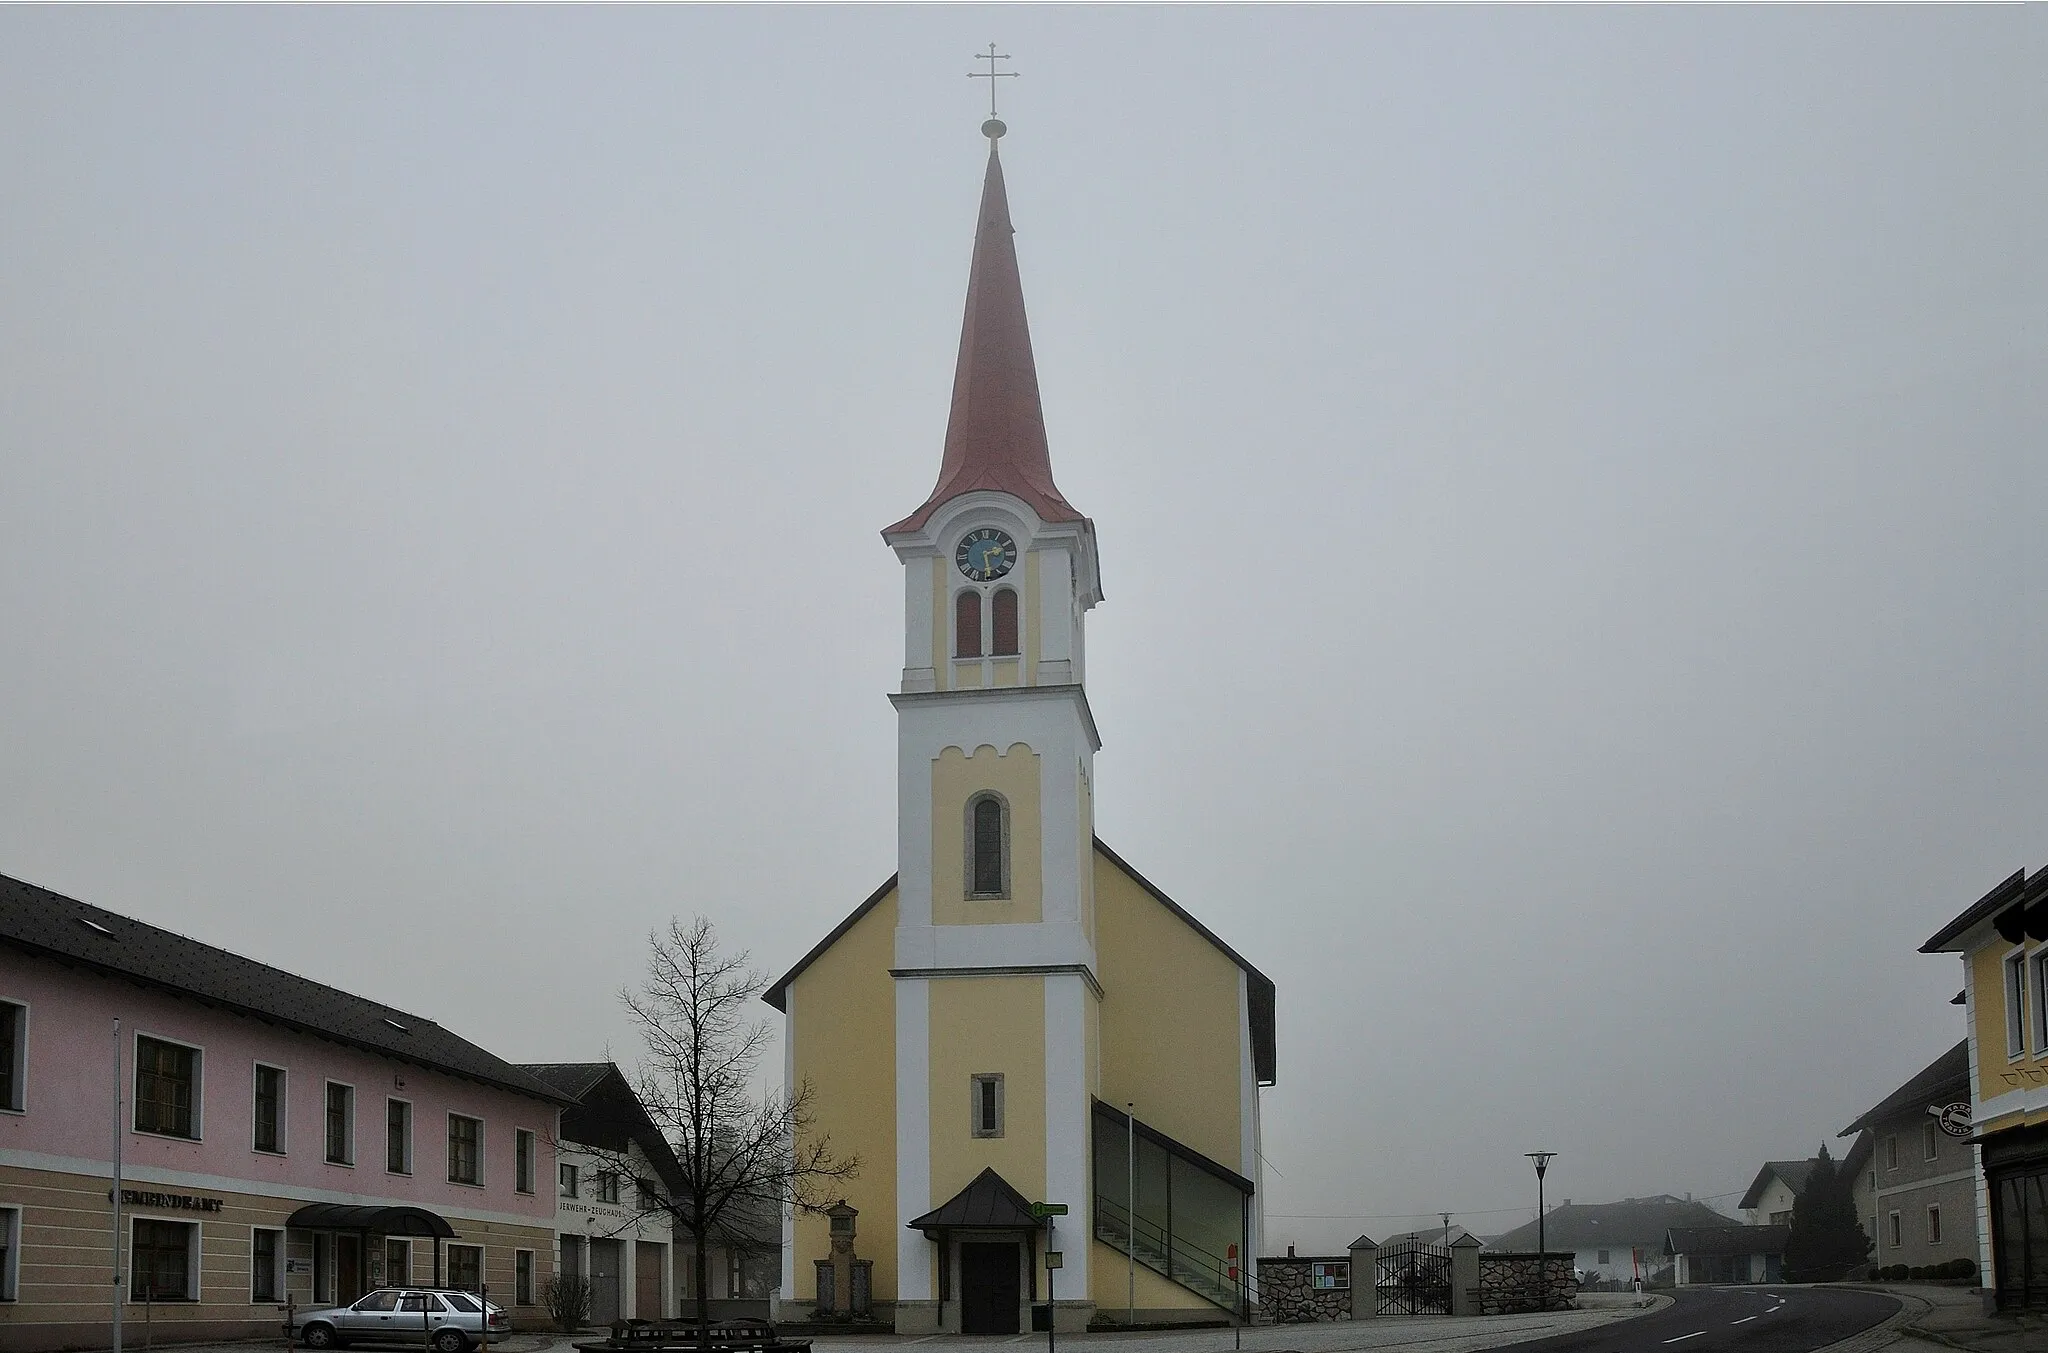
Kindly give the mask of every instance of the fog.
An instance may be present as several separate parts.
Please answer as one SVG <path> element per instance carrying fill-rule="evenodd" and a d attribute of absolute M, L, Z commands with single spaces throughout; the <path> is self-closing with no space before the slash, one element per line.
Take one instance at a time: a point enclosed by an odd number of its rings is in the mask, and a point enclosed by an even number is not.
<path fill-rule="evenodd" d="M 1962 1036 L 1958 964 L 1916 946 L 2014 868 L 2048 863 L 2042 126 L 2048 11 L 2037 8 L 251 9 L 0 10 L 0 870 L 435 1018 L 514 1062 L 636 1056 L 616 992 L 641 972 L 649 928 L 700 911 L 766 971 L 785 970 L 895 868 L 893 689 L 901 663 L 900 571 L 877 531 L 923 501 L 937 469 L 980 181 L 986 87 L 962 78 L 992 37 L 1014 58 L 1003 153 L 1059 486 L 1098 526 L 1107 599 L 1089 619 L 1100 835 L 1279 984 L 1279 1084 L 1264 1094 L 1268 1243 L 1320 1249 L 1453 1215 L 1488 1236 L 1534 1215 L 1529 1150 L 1552 1149 L 1551 1200 L 1691 1192 L 1729 1210 L 1762 1161 L 1810 1154 Z"/>

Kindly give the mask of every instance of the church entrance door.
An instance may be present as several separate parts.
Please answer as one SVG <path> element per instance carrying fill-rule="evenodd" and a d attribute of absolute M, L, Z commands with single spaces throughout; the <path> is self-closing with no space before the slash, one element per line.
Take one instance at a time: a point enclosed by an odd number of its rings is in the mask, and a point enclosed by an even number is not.
<path fill-rule="evenodd" d="M 1015 1334 L 1020 1332 L 1019 1312 L 1022 1300 L 1020 1268 L 1020 1247 L 1015 1243 L 964 1242 L 960 1243 L 961 1329 L 965 1334 Z"/>

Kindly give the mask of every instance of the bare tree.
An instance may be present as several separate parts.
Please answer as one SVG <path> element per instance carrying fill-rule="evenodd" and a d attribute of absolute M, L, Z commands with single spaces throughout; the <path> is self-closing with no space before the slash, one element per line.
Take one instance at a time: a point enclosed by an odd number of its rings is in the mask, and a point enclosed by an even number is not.
<path fill-rule="evenodd" d="M 858 1173 L 858 1157 L 836 1158 L 826 1137 L 813 1135 L 812 1094 L 807 1083 L 777 1092 L 757 1084 L 758 1063 L 772 1036 L 771 1025 L 751 1011 L 767 979 L 749 967 L 747 953 L 721 954 L 714 927 L 702 916 L 652 932 L 649 972 L 641 987 L 620 993 L 644 1037 L 649 1052 L 638 1077 L 638 1092 L 654 1125 L 671 1146 L 680 1165 L 680 1188 L 643 1178 L 635 1194 L 640 1211 L 665 1214 L 693 1242 L 696 1318 L 701 1338 L 709 1338 L 708 1251 L 711 1240 L 747 1231 L 746 1222 L 779 1217 L 784 1206 L 817 1212 L 840 1199 L 839 1184 Z"/>

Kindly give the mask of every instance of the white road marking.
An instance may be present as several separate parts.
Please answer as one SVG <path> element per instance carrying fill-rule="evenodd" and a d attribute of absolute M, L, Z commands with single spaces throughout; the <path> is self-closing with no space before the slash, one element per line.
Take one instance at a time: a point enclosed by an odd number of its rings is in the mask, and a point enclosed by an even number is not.
<path fill-rule="evenodd" d="M 1759 1317 L 1753 1315 L 1751 1316 L 1741 1318 L 1730 1323 L 1734 1324 L 1746 1323 Z"/>
<path fill-rule="evenodd" d="M 1696 1331 L 1686 1335 L 1663 1341 L 1667 1345 L 1703 1335 L 1707 1331 Z"/>

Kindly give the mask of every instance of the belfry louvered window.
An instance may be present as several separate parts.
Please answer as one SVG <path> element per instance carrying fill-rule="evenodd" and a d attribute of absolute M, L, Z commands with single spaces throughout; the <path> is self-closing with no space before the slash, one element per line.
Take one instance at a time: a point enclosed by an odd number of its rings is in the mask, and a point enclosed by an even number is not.
<path fill-rule="evenodd" d="M 959 657 L 982 657 L 982 600 L 979 592 L 968 589 L 957 593 L 955 608 L 955 655 Z"/>
<path fill-rule="evenodd" d="M 998 656 L 1015 655 L 1019 653 L 1019 599 L 1015 589 L 1003 588 L 995 592 L 992 599 L 992 654 Z"/>
<path fill-rule="evenodd" d="M 976 897 L 994 898 L 1007 896 L 1006 811 L 1001 799 L 990 793 L 975 799 L 970 806 L 969 840 L 969 893 Z"/>

